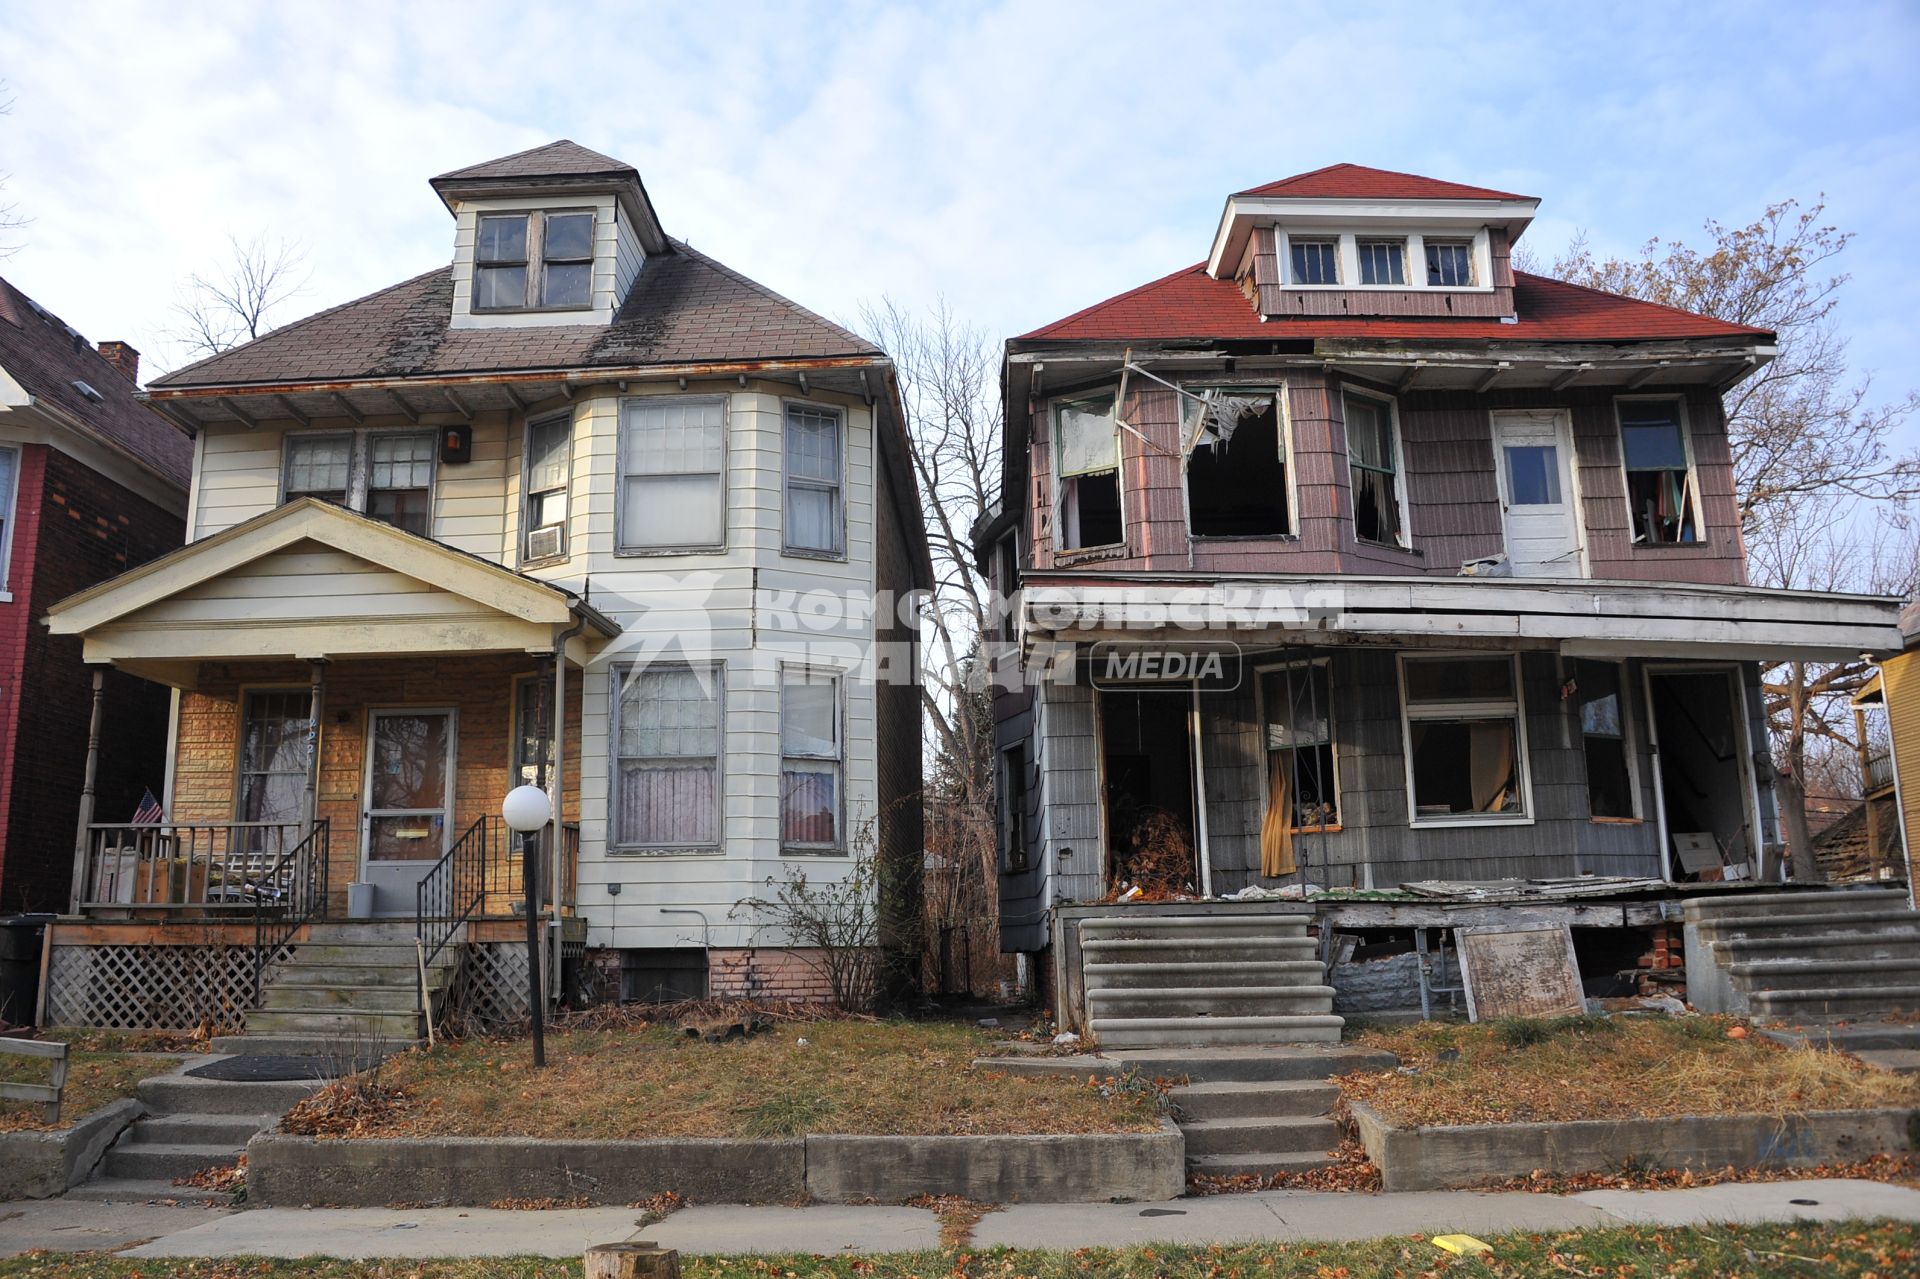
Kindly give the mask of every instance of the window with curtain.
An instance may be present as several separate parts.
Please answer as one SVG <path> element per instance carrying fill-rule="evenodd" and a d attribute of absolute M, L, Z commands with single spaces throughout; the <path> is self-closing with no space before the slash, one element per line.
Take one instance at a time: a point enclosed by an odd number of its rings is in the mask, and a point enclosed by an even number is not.
<path fill-rule="evenodd" d="M 15 522 L 15 511 L 17 504 L 17 483 L 19 475 L 19 450 L 0 446 L 0 590 L 4 590 L 10 577 L 11 537 Z"/>
<path fill-rule="evenodd" d="M 1062 551 L 1119 544 L 1125 541 L 1119 487 L 1119 446 L 1113 393 L 1060 402 L 1055 407 L 1055 456 L 1058 473 L 1057 545 Z"/>
<path fill-rule="evenodd" d="M 782 668 L 781 677 L 780 725 L 782 757 L 780 793 L 781 842 L 784 849 L 804 851 L 836 851 L 841 847 L 842 751 L 839 675 L 798 668 Z"/>
<path fill-rule="evenodd" d="M 302 818 L 310 748 L 309 733 L 310 689 L 248 690 L 243 699 L 236 820 L 252 822 L 298 823 Z"/>
<path fill-rule="evenodd" d="M 842 504 L 843 442 L 842 417 L 837 411 L 790 403 L 785 412 L 785 546 L 789 550 L 835 555 L 843 552 L 843 508 Z"/>
<path fill-rule="evenodd" d="M 1406 246 L 1404 240 L 1372 240 L 1362 239 L 1356 242 L 1362 283 L 1368 285 L 1402 285 L 1406 283 L 1405 266 Z"/>
<path fill-rule="evenodd" d="M 1348 393 L 1342 397 L 1349 455 L 1355 536 L 1360 541 L 1395 547 L 1407 546 L 1393 411 L 1390 403 Z"/>
<path fill-rule="evenodd" d="M 435 432 L 411 432 L 403 434 L 384 434 L 368 437 L 369 465 L 365 514 L 421 536 L 429 536 L 432 510 L 432 486 L 437 437 Z"/>
<path fill-rule="evenodd" d="M 350 491 L 354 438 L 349 435 L 296 435 L 287 436 L 284 484 L 285 498 L 314 497 L 346 505 Z"/>
<path fill-rule="evenodd" d="M 525 498 L 522 524 L 523 558 L 532 561 L 566 554 L 566 525 L 569 495 L 572 424 L 571 414 L 561 414 L 530 423 L 527 429 L 524 478 Z"/>
<path fill-rule="evenodd" d="M 1408 754 L 1413 822 L 1514 819 L 1527 816 L 1518 678 L 1515 659 L 1509 656 L 1435 657 L 1402 657 L 1404 687 L 1403 722 Z"/>
<path fill-rule="evenodd" d="M 1329 285 L 1339 283 L 1337 242 L 1333 240 L 1311 240 L 1289 239 L 1292 284 Z"/>
<path fill-rule="evenodd" d="M 1636 815 L 1632 774 L 1626 728 L 1621 664 L 1579 659 L 1573 666 L 1586 770 L 1591 817 L 1630 819 Z"/>
<path fill-rule="evenodd" d="M 1693 472 L 1685 440 L 1679 399 L 1618 401 L 1617 405 L 1633 541 L 1640 544 L 1686 544 L 1700 540 L 1694 511 L 1696 498 Z"/>
<path fill-rule="evenodd" d="M 1472 243 L 1468 241 L 1442 241 L 1427 239 L 1424 243 L 1428 286 L 1433 287 L 1470 287 L 1474 284 Z"/>
<path fill-rule="evenodd" d="M 1261 824 L 1261 875 L 1270 879 L 1292 874 L 1298 868 L 1294 853 L 1294 836 L 1301 831 L 1335 829 L 1340 823 L 1333 737 L 1329 668 L 1325 659 L 1290 664 L 1258 674 L 1261 734 L 1266 770 L 1267 801 Z"/>
<path fill-rule="evenodd" d="M 718 667 L 659 666 L 615 668 L 612 732 L 616 759 L 611 821 L 613 846 L 629 851 L 714 849 L 720 846 L 721 813 L 720 750 L 724 709 L 723 670 Z"/>
<path fill-rule="evenodd" d="M 715 549 L 724 543 L 725 513 L 724 481 L 726 408 L 722 400 L 649 398 L 623 401 L 620 454 L 620 550 Z"/>

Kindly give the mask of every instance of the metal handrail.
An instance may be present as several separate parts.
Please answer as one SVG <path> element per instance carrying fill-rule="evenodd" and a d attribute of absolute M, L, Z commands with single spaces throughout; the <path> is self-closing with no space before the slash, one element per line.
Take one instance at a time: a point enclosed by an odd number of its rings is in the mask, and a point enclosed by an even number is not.
<path fill-rule="evenodd" d="M 316 820 L 304 839 L 275 859 L 254 887 L 253 1006 L 260 1006 L 265 971 L 279 950 L 304 926 L 324 913 L 327 900 L 330 850 L 330 822 L 324 818 Z"/>
<path fill-rule="evenodd" d="M 501 828 L 498 819 L 484 815 L 477 819 L 420 880 L 416 889 L 416 935 L 422 948 L 423 962 L 430 963 L 448 943 L 463 924 L 477 912 L 486 895 L 486 874 L 493 834 Z"/>

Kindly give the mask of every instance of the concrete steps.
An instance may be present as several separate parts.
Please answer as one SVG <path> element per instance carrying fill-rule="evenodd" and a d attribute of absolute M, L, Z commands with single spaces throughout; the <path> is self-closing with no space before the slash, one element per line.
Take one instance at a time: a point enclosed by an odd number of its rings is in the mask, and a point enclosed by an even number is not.
<path fill-rule="evenodd" d="M 1904 890 L 1867 889 L 1796 893 L 1746 893 L 1688 901 L 1685 908 L 1689 998 L 1701 1010 L 1791 1020 L 1871 1016 L 1920 1008 L 1920 914 L 1909 909 Z"/>
<path fill-rule="evenodd" d="M 1334 1161 L 1314 1153 L 1258 1153 L 1245 1155 L 1241 1154 L 1212 1155 L 1188 1160 L 1188 1174 L 1218 1177 L 1246 1176 L 1268 1178 L 1278 1174 L 1308 1172 L 1334 1165 Z"/>
<path fill-rule="evenodd" d="M 1255 1117 L 1282 1118 L 1324 1116 L 1338 1100 L 1338 1088 L 1327 1081 L 1302 1081 L 1269 1081 L 1219 1082 L 1183 1085 L 1170 1090 L 1169 1098 L 1181 1120 L 1204 1121 Z"/>
<path fill-rule="evenodd" d="M 1341 1142 L 1342 1130 L 1335 1121 L 1323 1115 L 1319 1117 L 1244 1117 L 1184 1122 L 1180 1125 L 1186 1138 L 1189 1159 L 1218 1155 L 1324 1154 L 1332 1151 Z"/>
<path fill-rule="evenodd" d="M 1080 935 L 1088 1027 L 1103 1050 L 1155 1047 L 1337 1042 L 1344 1021 L 1331 1013 L 1333 996 L 1306 932 L 1310 912 L 1273 911 L 1256 914 L 1153 915 L 1124 913 L 1082 921 Z"/>

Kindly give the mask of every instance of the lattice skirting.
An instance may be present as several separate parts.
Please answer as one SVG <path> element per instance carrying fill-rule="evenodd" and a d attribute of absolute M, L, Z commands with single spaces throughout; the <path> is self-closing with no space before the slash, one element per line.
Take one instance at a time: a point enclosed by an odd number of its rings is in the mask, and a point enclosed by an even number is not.
<path fill-rule="evenodd" d="M 523 943 L 475 942 L 465 946 L 463 959 L 451 993 L 450 1011 L 479 1029 L 506 1029 L 529 1018 L 527 951 Z"/>
<path fill-rule="evenodd" d="M 145 945 L 93 944 L 54 946 L 48 959 L 46 1024 L 136 1030 L 194 1030 L 205 1024 L 216 1033 L 241 1033 L 253 996 L 253 950 L 245 945 Z M 274 962 L 284 961 L 295 949 L 285 945 L 275 955 Z"/>

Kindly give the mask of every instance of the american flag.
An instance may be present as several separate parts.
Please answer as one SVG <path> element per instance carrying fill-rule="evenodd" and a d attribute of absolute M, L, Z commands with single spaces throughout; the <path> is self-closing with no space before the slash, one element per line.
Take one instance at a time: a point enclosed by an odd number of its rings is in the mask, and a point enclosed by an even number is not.
<path fill-rule="evenodd" d="M 164 819 L 164 810 L 149 787 L 143 793 L 143 798 L 133 814 L 131 821 L 134 825 L 157 824 Z"/>

